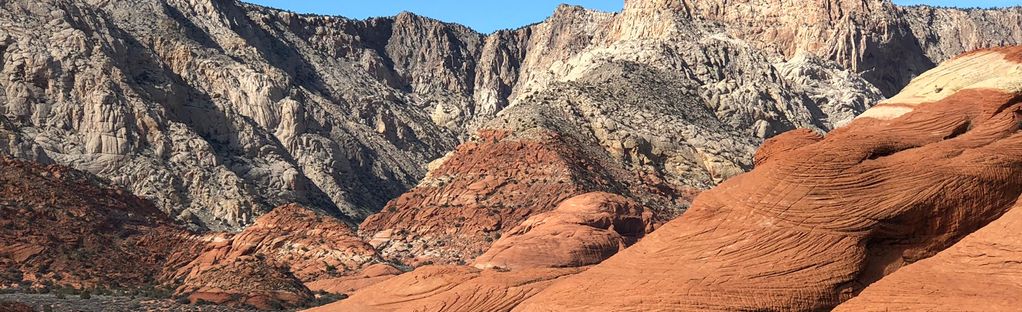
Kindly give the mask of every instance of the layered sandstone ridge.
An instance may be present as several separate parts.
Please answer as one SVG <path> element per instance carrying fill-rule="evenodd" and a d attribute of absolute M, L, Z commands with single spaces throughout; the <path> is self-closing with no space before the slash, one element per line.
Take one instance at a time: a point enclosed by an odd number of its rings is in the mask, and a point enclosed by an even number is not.
<path fill-rule="evenodd" d="M 908 107 L 901 115 L 876 114 L 887 118 L 861 117 L 819 141 L 778 139 L 777 144 L 803 144 L 781 148 L 753 171 L 731 179 L 700 195 L 685 215 L 664 225 L 635 245 L 588 270 L 558 282 L 516 307 L 527 311 L 604 310 L 609 311 L 663 309 L 682 310 L 807 310 L 829 309 L 859 293 L 870 284 L 892 273 L 905 277 L 915 262 L 937 255 L 962 239 L 969 246 L 969 235 L 1013 209 L 1022 189 L 1022 147 L 1022 106 L 1017 88 L 991 88 L 989 84 L 977 82 L 945 97 L 920 103 L 898 102 L 897 97 L 872 109 L 883 110 Z M 961 65 L 996 55 L 1008 69 L 1020 67 L 1021 47 L 969 53 L 946 63 L 926 74 L 936 76 L 983 76 L 1013 81 L 981 67 L 977 71 Z M 907 90 L 929 88 L 931 80 L 917 79 Z M 941 85 L 951 88 L 958 80 L 946 78 Z M 947 250 L 952 256 L 965 246 Z M 887 306 L 900 307 L 896 301 Z"/>

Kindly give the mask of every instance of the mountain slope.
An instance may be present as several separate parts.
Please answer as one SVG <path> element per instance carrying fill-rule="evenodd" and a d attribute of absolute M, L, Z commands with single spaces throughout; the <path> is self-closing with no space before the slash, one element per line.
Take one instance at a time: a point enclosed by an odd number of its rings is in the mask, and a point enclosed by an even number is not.
<path fill-rule="evenodd" d="M 822 136 L 805 129 L 787 132 L 767 140 L 756 155 L 756 168 L 699 194 L 687 212 L 641 238 L 637 243 L 590 267 L 533 265 L 538 261 L 561 259 L 546 248 L 522 248 L 523 257 L 507 257 L 497 269 L 483 270 L 462 266 L 423 266 L 355 293 L 351 298 L 313 311 L 365 310 L 370 311 L 419 310 L 466 311 L 722 311 L 760 310 L 813 311 L 833 309 L 880 311 L 895 309 L 1011 310 L 1016 272 L 1017 236 L 1011 232 L 1022 192 L 1022 128 L 1022 74 L 1022 46 L 978 51 L 959 56 L 920 76 L 897 96 L 878 104 L 844 127 Z M 521 235 L 520 228 L 554 237 L 574 232 L 555 220 L 545 221 L 581 200 L 571 199 L 554 212 L 535 215 L 477 260 L 484 267 L 512 241 L 530 237 L 522 246 L 544 242 L 544 238 Z M 558 238 L 569 251 L 587 239 Z M 978 285 L 986 281 L 1005 288 L 990 291 Z"/>
<path fill-rule="evenodd" d="M 554 54 L 551 69 L 523 86 L 542 85 L 542 90 L 526 92 L 489 121 L 481 124 L 479 134 L 433 164 L 430 174 L 413 189 L 387 204 L 383 211 L 367 218 L 359 227 L 364 238 L 378 237 L 383 255 L 404 262 L 465 263 L 482 253 L 500 233 L 572 196 L 594 191 L 622 194 L 650 207 L 658 224 L 674 218 L 687 208 L 692 195 L 752 167 L 752 156 L 761 139 L 802 126 L 825 131 L 851 119 L 879 98 L 879 92 L 859 77 L 827 61 L 809 56 L 774 66 L 768 55 L 739 40 L 726 37 L 718 25 L 693 20 L 674 11 L 631 4 L 620 14 L 588 22 L 592 37 L 574 54 Z M 534 35 L 567 24 L 577 28 L 577 8 L 561 7 L 553 17 L 531 28 Z M 646 29 L 637 33 L 620 32 L 624 29 Z M 651 19 L 660 19 L 660 23 L 646 23 Z"/>
<path fill-rule="evenodd" d="M 981 48 L 1022 44 L 1022 28 L 1018 25 L 1022 14 L 1021 8 L 991 9 L 962 9 L 921 6 L 899 7 L 887 0 L 715 0 L 683 0 L 684 6 L 692 15 L 724 23 L 733 36 L 749 40 L 760 47 L 777 51 L 787 59 L 803 52 L 837 62 L 861 75 L 889 96 L 893 96 L 913 78 L 955 55 Z"/>
<path fill-rule="evenodd" d="M 418 183 L 426 174 L 425 164 L 452 150 L 506 108 L 516 106 L 560 83 L 579 81 L 607 63 L 633 62 L 694 83 L 693 92 L 726 125 L 742 129 L 732 140 L 756 140 L 804 125 L 827 131 L 843 123 L 878 99 L 877 91 L 858 74 L 889 95 L 934 63 L 969 48 L 1018 41 L 1017 10 L 962 11 L 916 7 L 902 8 L 878 0 L 857 4 L 852 1 L 745 1 L 734 3 L 735 8 L 759 8 L 764 14 L 749 15 L 712 1 L 628 0 L 622 13 L 598 12 L 562 5 L 546 22 L 483 36 L 467 28 L 409 14 L 364 20 L 297 14 L 226 0 L 23 1 L 6 1 L 0 9 L 2 65 L 1 150 L 21 158 L 58 163 L 94 173 L 151 200 L 175 218 L 207 229 L 240 229 L 273 207 L 293 202 L 357 223 Z M 811 7 L 816 26 L 803 26 L 788 7 Z M 750 163 L 751 152 L 724 157 L 727 163 Z M 926 30 L 927 22 L 962 24 L 959 28 Z M 696 176 L 697 188 L 719 182 L 727 174 L 708 179 Z"/>

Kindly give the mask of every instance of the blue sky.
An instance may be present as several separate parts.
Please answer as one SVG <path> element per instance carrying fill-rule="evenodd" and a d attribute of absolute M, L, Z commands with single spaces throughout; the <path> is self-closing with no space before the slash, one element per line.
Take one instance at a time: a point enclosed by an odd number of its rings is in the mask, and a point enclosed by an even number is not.
<path fill-rule="evenodd" d="M 302 1 L 290 0 L 242 0 L 244 1 L 301 13 L 312 13 L 328 15 L 338 15 L 358 19 L 380 16 L 392 16 L 402 11 L 407 11 L 445 21 L 463 24 L 483 33 L 488 33 L 498 29 L 515 28 L 544 20 L 561 3 L 577 4 L 592 9 L 604 11 L 618 11 L 622 8 L 623 0 L 477 0 L 306 0 Z M 925 4 L 943 6 L 991 7 L 1022 5 L 1022 0 L 894 0 L 895 3 L 904 5 Z"/>

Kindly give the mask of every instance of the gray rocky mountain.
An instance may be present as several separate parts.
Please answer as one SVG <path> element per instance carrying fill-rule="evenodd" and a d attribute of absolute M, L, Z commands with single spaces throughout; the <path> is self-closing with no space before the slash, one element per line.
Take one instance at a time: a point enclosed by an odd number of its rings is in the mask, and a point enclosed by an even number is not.
<path fill-rule="evenodd" d="M 961 10 L 895 6 L 885 1 L 744 0 L 724 1 L 627 0 L 621 13 L 596 12 L 573 6 L 561 6 L 543 23 L 483 35 L 468 28 L 410 14 L 364 20 L 298 14 L 227 0 L 10 0 L 0 4 L 0 151 L 27 159 L 64 164 L 100 175 L 152 201 L 172 216 L 205 229 L 239 229 L 276 205 L 295 202 L 356 222 L 384 208 L 387 203 L 417 185 L 430 184 L 426 165 L 472 137 L 477 129 L 547 129 L 601 148 L 592 156 L 614 168 L 622 188 L 637 188 L 648 174 L 674 187 L 704 188 L 750 168 L 753 149 L 764 138 L 801 126 L 826 131 L 842 124 L 934 63 L 968 49 L 1019 41 L 1019 10 Z M 663 205 L 664 216 L 677 215 L 686 202 L 636 191 L 634 197 Z M 540 125 L 503 126 L 519 114 L 539 116 Z M 820 23 L 802 23 L 795 6 L 807 8 Z M 927 28 L 935 20 L 964 27 Z M 672 88 L 659 91 L 650 83 L 661 83 Z M 510 225 L 532 212 L 506 219 Z M 558 118 L 549 112 L 573 112 Z"/>

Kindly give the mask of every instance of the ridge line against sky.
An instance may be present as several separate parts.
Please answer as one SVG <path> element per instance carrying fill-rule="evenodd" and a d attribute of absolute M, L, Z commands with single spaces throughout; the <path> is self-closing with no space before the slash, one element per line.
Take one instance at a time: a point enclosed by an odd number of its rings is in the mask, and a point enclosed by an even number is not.
<path fill-rule="evenodd" d="M 250 3 L 301 13 L 342 16 L 350 18 L 363 19 L 370 17 L 393 16 L 405 11 L 447 22 L 462 24 L 482 33 L 489 33 L 502 29 L 513 29 L 542 21 L 551 15 L 559 4 L 564 3 L 578 5 L 591 9 L 609 12 L 616 12 L 621 10 L 624 0 L 533 0 L 501 1 L 488 0 L 476 1 L 452 0 L 375 0 L 371 1 L 355 0 L 332 1 L 328 0 L 308 0 L 304 1 L 284 0 L 241 0 Z M 972 1 L 950 0 L 893 0 L 897 5 L 915 5 L 922 4 L 935 6 L 988 8 L 1016 6 L 1022 5 L 1022 0 L 980 0 Z"/>

